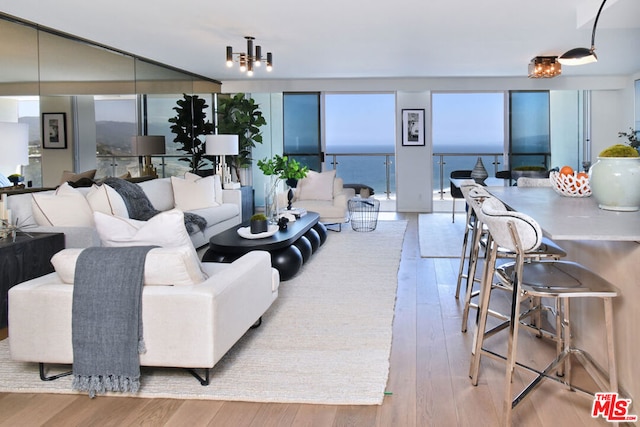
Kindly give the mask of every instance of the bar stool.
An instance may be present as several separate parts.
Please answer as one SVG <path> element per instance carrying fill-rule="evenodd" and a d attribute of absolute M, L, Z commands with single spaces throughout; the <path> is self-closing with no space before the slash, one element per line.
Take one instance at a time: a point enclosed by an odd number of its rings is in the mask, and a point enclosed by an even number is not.
<path fill-rule="evenodd" d="M 490 249 L 481 291 L 478 320 L 470 369 L 472 384 L 477 385 L 481 355 L 506 360 L 503 419 L 505 425 L 511 425 L 512 410 L 545 378 L 552 379 L 563 384 L 572 390 L 593 398 L 595 393 L 578 388 L 571 383 L 571 371 L 570 356 L 574 355 L 602 391 L 617 393 L 618 388 L 614 341 L 612 298 L 619 295 L 618 289 L 600 276 L 574 262 L 545 260 L 534 262 L 526 262 L 526 255 L 536 249 L 542 243 L 542 232 L 538 224 L 529 216 L 516 212 L 497 209 L 490 203 L 484 203 L 477 214 L 489 230 L 489 234 L 495 243 Z M 517 362 L 518 333 L 521 323 L 520 302 L 529 297 L 554 299 L 557 332 L 560 337 L 561 351 L 545 369 L 540 371 Z M 598 298 L 603 301 L 607 342 L 608 374 L 585 351 L 575 348 L 572 344 L 570 313 L 570 301 L 574 298 Z M 511 287 L 512 294 L 507 353 L 504 357 L 485 349 L 484 344 L 490 292 L 494 272 L 500 286 Z M 512 377 L 515 367 L 524 368 L 537 374 L 536 378 L 514 398 Z M 516 253 L 514 261 L 495 267 L 498 245 Z M 550 375 L 555 370 L 564 375 L 564 379 Z"/>
<path fill-rule="evenodd" d="M 465 270 L 465 262 L 467 262 L 467 273 L 470 269 L 472 260 L 472 250 L 473 246 L 469 247 L 469 242 L 474 240 L 476 229 L 475 227 L 477 218 L 474 210 L 470 204 L 469 197 L 490 197 L 490 194 L 480 185 L 469 179 L 469 182 L 461 186 L 460 189 L 467 204 L 465 230 L 463 235 L 462 248 L 456 287 L 455 298 L 459 299 L 462 281 L 466 279 L 466 287 L 469 287 L 469 277 Z M 468 195 L 473 190 L 473 196 Z M 469 256 L 466 255 L 469 248 Z"/>
<path fill-rule="evenodd" d="M 473 230 L 471 234 L 471 247 L 466 275 L 463 274 L 463 260 L 461 259 L 458 281 L 459 287 L 462 278 L 466 278 L 466 288 L 461 329 L 462 333 L 467 331 L 468 319 L 470 309 L 479 307 L 472 300 L 479 296 L 480 290 L 474 290 L 474 284 L 480 281 L 475 277 L 481 249 L 485 251 L 485 259 L 487 254 L 486 249 L 488 242 L 487 231 L 479 217 L 477 212 L 486 200 L 490 200 L 495 209 L 507 210 L 504 204 L 489 193 L 483 186 L 466 186 L 462 188 L 467 203 L 474 212 Z M 543 237 L 542 243 L 537 248 L 526 255 L 527 261 L 536 261 L 544 259 L 552 259 L 557 260 L 566 256 L 566 252 L 551 240 Z M 515 259 L 515 253 L 505 248 L 498 247 L 497 258 L 504 259 Z M 531 326 L 540 325 L 540 309 L 531 320 Z M 538 335 L 556 339 L 555 334 L 547 334 L 542 328 L 538 326 Z M 507 319 L 506 315 L 490 310 L 490 314 L 503 320 Z M 543 307 L 534 300 L 534 305 L 540 308 Z M 458 288 L 455 295 L 458 295 Z"/>

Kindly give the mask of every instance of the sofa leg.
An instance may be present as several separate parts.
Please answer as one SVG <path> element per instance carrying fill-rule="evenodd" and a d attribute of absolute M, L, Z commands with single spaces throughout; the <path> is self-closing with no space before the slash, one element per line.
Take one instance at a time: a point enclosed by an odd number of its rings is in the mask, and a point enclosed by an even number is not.
<path fill-rule="evenodd" d="M 262 322 L 262 316 L 249 328 L 251 329 L 255 329 L 261 326 Z"/>
<path fill-rule="evenodd" d="M 193 368 L 185 368 L 188 372 L 198 380 L 202 386 L 208 386 L 210 383 L 210 369 L 205 369 L 205 376 L 204 378 L 199 375 Z"/>
<path fill-rule="evenodd" d="M 70 371 L 55 375 L 50 376 L 46 376 L 45 371 L 44 363 L 39 363 L 39 369 L 40 379 L 43 381 L 51 381 L 67 376 L 72 375 L 73 371 Z"/>

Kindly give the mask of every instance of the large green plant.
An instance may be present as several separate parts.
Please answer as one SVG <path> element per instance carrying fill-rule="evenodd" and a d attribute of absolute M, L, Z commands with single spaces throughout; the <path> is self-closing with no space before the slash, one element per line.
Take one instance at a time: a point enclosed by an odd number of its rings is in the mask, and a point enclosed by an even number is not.
<path fill-rule="evenodd" d="M 231 157 L 226 161 L 235 169 L 237 175 L 239 168 L 251 166 L 252 162 L 252 149 L 259 143 L 264 142 L 259 128 L 267 124 L 258 104 L 251 98 L 247 98 L 244 93 L 238 93 L 231 97 L 227 98 L 222 97 L 218 99 L 218 108 L 217 113 L 219 134 L 229 134 L 238 135 L 239 141 L 239 155 Z"/>
<path fill-rule="evenodd" d="M 196 95 L 191 95 L 183 94 L 183 99 L 177 100 L 177 106 L 172 109 L 178 114 L 168 120 L 173 125 L 169 128 L 176 136 L 173 141 L 182 145 L 177 149 L 191 155 L 188 157 L 183 157 L 178 160 L 188 162 L 192 171 L 196 172 L 207 164 L 203 161 L 205 153 L 205 149 L 204 140 L 201 140 L 205 135 L 213 133 L 214 125 L 210 122 L 206 120 L 206 114 L 205 110 L 209 107 L 204 99 Z"/>

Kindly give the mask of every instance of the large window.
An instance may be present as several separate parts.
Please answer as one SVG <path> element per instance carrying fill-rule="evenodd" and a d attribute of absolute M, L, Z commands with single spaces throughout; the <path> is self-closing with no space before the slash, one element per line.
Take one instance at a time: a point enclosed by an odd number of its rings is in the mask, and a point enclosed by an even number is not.
<path fill-rule="evenodd" d="M 504 113 L 505 109 L 503 92 L 497 93 L 433 93 L 432 98 L 432 129 L 433 153 L 500 153 L 504 151 Z"/>
<path fill-rule="evenodd" d="M 294 158 L 311 169 L 317 171 L 321 170 L 320 104 L 320 93 L 285 93 L 283 96 L 283 107 L 284 113 L 283 117 L 284 133 L 284 155 L 290 156 Z"/>
<path fill-rule="evenodd" d="M 479 156 L 481 157 L 490 177 L 504 168 L 503 154 L 505 150 L 505 96 L 503 92 L 477 93 L 432 93 L 432 109 L 433 175 L 434 189 L 449 188 L 448 178 L 453 170 L 472 170 Z"/>
<path fill-rule="evenodd" d="M 326 165 L 327 169 L 335 168 L 338 175 L 347 183 L 360 183 L 373 187 L 376 195 L 381 195 L 387 192 L 395 194 L 395 168 L 393 168 L 395 147 L 395 94 L 326 94 L 324 100 L 325 121 Z"/>
<path fill-rule="evenodd" d="M 511 168 L 537 166 L 545 169 L 549 168 L 551 152 L 550 121 L 550 96 L 548 91 L 512 91 L 510 95 L 510 160 Z"/>

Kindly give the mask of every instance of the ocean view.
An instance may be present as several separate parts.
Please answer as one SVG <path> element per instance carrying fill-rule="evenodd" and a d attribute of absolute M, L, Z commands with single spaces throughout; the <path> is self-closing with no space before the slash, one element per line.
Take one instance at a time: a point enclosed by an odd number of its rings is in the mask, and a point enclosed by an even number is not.
<path fill-rule="evenodd" d="M 330 150 L 330 154 L 336 154 L 336 164 L 337 175 L 343 179 L 345 183 L 352 183 L 363 184 L 373 187 L 376 195 L 380 196 L 385 194 L 386 188 L 386 167 L 385 162 L 387 158 L 385 154 L 371 153 L 364 152 L 363 147 L 351 147 L 351 151 L 342 149 L 342 153 L 350 153 L 363 152 L 363 155 L 341 155 Z M 452 170 L 471 170 L 475 165 L 478 155 L 465 153 L 476 152 L 488 153 L 496 151 L 494 147 L 475 147 L 466 147 L 466 151 L 456 150 L 454 155 L 448 155 L 443 158 L 444 165 L 442 174 L 443 180 L 443 188 L 448 191 L 449 185 L 448 178 Z M 483 162 L 490 176 L 494 175 L 496 170 L 503 170 L 503 158 L 499 155 L 497 169 L 494 163 L 494 156 L 482 156 Z M 434 191 L 440 191 L 440 156 L 434 156 L 431 167 L 433 171 L 433 183 Z M 388 158 L 389 162 L 389 191 L 395 194 L 395 155 L 391 154 Z M 332 156 L 328 154 L 326 158 L 327 169 L 333 168 L 332 161 Z M 435 154 L 443 153 L 452 154 L 453 150 L 434 150 Z"/>

